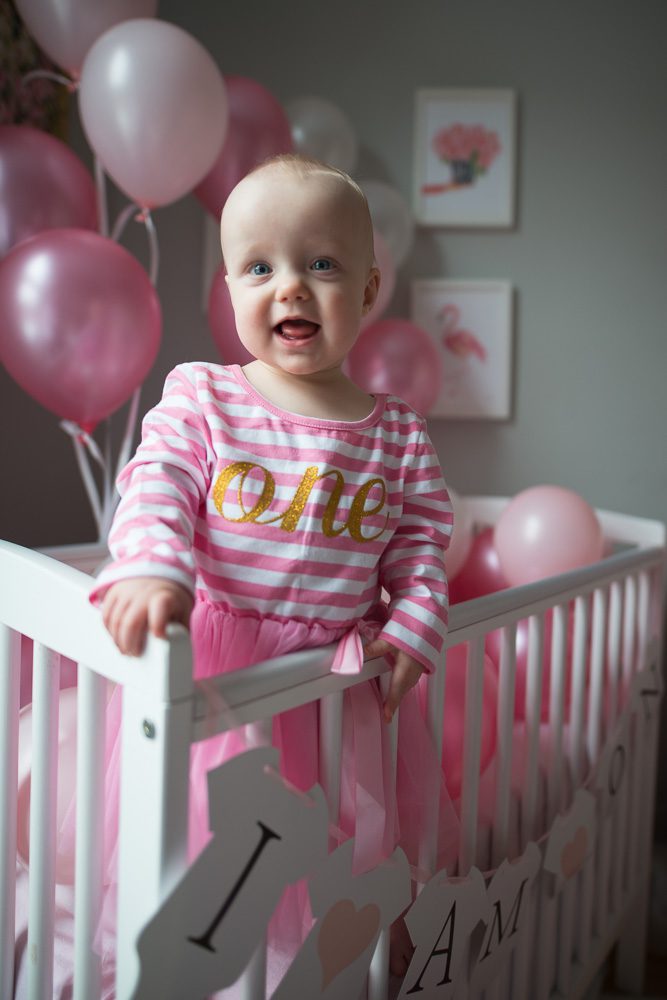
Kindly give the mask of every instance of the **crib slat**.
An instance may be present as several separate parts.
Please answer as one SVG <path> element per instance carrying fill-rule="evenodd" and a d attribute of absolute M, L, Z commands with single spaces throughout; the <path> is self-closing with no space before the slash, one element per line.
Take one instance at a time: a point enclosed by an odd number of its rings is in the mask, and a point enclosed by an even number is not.
<path fill-rule="evenodd" d="M 319 701 L 319 736 L 320 780 L 327 802 L 330 822 L 336 826 L 339 820 L 340 802 L 340 770 L 344 692 L 334 692 Z"/>
<path fill-rule="evenodd" d="M 498 866 L 507 855 L 509 838 L 509 825 L 511 794 L 512 742 L 513 734 L 516 666 L 516 624 L 512 623 L 502 629 L 497 715 L 496 776 L 496 795 L 493 840 L 493 862 Z"/>
<path fill-rule="evenodd" d="M 30 958 L 28 974 L 28 993 L 32 1000 L 50 1000 L 53 986 L 55 887 L 57 776 L 60 656 L 35 641 L 33 653 L 33 707 L 29 842 L 30 846 L 29 915 L 27 953 Z"/>
<path fill-rule="evenodd" d="M 598 588 L 594 591 L 590 685 L 588 702 L 587 741 L 589 759 L 593 764 L 597 759 L 601 742 L 602 708 L 604 667 L 606 641 L 606 617 L 607 611 L 605 590 Z"/>
<path fill-rule="evenodd" d="M 547 824 L 551 823 L 563 805 L 563 728 L 565 713 L 565 700 L 569 667 L 566 663 L 566 640 L 569 609 L 566 605 L 559 605 L 553 608 L 550 682 L 549 723 L 551 750 L 548 767 L 548 809 Z"/>
<path fill-rule="evenodd" d="M 13 988 L 16 879 L 17 771 L 18 763 L 18 722 L 20 679 L 20 634 L 0 623 L 0 807 L 3 820 L 0 824 L 0 936 L 0 997 L 11 997 Z"/>
<path fill-rule="evenodd" d="M 522 795 L 522 838 L 524 846 L 537 835 L 537 811 L 539 772 L 539 748 L 542 694 L 544 618 L 540 615 L 529 618 L 526 700 L 526 728 L 527 732 L 526 751 L 526 762 Z"/>
<path fill-rule="evenodd" d="M 470 641 L 468 645 L 463 766 L 461 798 L 461 824 L 459 852 L 459 875 L 466 875 L 476 860 L 477 842 L 478 797 L 479 793 L 483 688 L 484 675 L 483 670 L 484 647 L 482 638 L 477 638 Z"/>
<path fill-rule="evenodd" d="M 99 955 L 94 948 L 94 942 L 102 911 L 103 876 L 104 800 L 104 766 L 106 681 L 87 667 L 79 666 L 77 688 L 77 742 L 75 896 L 74 1000 L 86 1000 L 99 996 L 101 981 L 101 963 Z"/>
<path fill-rule="evenodd" d="M 630 575 L 625 579 L 625 598 L 623 624 L 623 680 L 622 705 L 626 701 L 634 667 L 635 636 L 637 609 L 637 585 L 634 576 Z"/>
<path fill-rule="evenodd" d="M 446 695 L 446 682 L 447 660 L 445 653 L 445 661 L 426 681 L 426 717 L 428 729 L 435 748 L 437 761 L 441 760 L 442 753 L 444 708 Z M 438 820 L 439 790 L 433 790 L 433 795 L 429 797 L 428 804 L 433 805 L 422 830 L 419 849 L 419 868 L 433 874 L 437 864 Z"/>
<path fill-rule="evenodd" d="M 608 713 L 608 731 L 613 730 L 618 713 L 619 673 L 621 658 L 622 602 L 623 594 L 620 581 L 613 581 L 610 587 L 609 607 L 608 644 L 607 696 L 605 707 Z"/>
<path fill-rule="evenodd" d="M 580 784 L 584 775 L 584 745 L 583 741 L 585 702 L 585 691 L 587 667 L 588 626 L 589 618 L 589 605 L 587 596 L 577 596 L 575 604 L 575 618 L 573 652 L 572 689 L 569 733 L 570 737 L 570 758 L 575 786 Z"/>

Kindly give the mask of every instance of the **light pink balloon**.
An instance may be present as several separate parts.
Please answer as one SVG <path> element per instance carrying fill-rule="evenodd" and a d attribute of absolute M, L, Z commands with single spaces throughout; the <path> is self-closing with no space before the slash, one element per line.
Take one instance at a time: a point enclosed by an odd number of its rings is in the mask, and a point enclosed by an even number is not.
<path fill-rule="evenodd" d="M 467 684 L 467 644 L 460 644 L 447 651 L 446 662 L 442 761 L 447 788 L 451 797 L 455 800 L 461 793 L 463 778 L 463 762 L 465 735 L 465 703 Z M 484 681 L 482 708 L 480 763 L 480 773 L 484 771 L 492 759 L 496 745 L 497 727 L 496 723 L 498 691 L 497 673 L 489 657 L 485 654 L 483 667 Z"/>
<path fill-rule="evenodd" d="M 285 112 L 275 97 L 255 80 L 245 77 L 231 75 L 224 78 L 227 91 L 229 118 L 224 143 L 210 171 L 196 187 L 194 193 L 206 208 L 215 218 L 219 218 L 223 206 L 230 192 L 249 171 L 264 160 L 274 155 L 291 152 L 293 148 L 291 129 Z"/>
<path fill-rule="evenodd" d="M 392 256 L 386 242 L 378 232 L 374 230 L 374 239 L 375 261 L 381 275 L 380 285 L 377 299 L 371 310 L 363 317 L 360 329 L 364 330 L 379 320 L 388 307 L 394 293 L 396 280 L 396 270 Z"/>
<path fill-rule="evenodd" d="M 225 280 L 226 269 L 221 264 L 214 277 L 209 294 L 208 309 L 208 319 L 212 337 L 224 363 L 245 365 L 254 360 L 238 338 L 233 310 L 227 284 Z"/>
<path fill-rule="evenodd" d="M 380 320 L 362 332 L 348 357 L 348 369 L 352 380 L 369 393 L 390 393 L 398 396 L 424 416 L 428 413 L 438 396 L 442 379 L 440 356 L 432 339 L 423 329 L 406 319 L 392 318 Z"/>
<path fill-rule="evenodd" d="M 99 36 L 115 25 L 131 18 L 147 18 L 156 15 L 158 0 L 82 0 L 15 0 L 15 4 L 29 31 L 40 46 L 56 63 L 76 78 L 90 47 Z"/>
<path fill-rule="evenodd" d="M 479 532 L 472 540 L 469 552 L 461 568 L 450 586 L 450 604 L 458 603 L 507 588 L 509 585 L 502 572 L 498 555 L 494 546 L 494 528 L 488 527 Z"/>
<path fill-rule="evenodd" d="M 97 224 L 96 190 L 92 177 L 77 156 L 60 140 L 43 131 L 24 125 L 0 125 L 0 257 L 24 239 L 47 229 L 69 227 L 96 230 Z"/>
<path fill-rule="evenodd" d="M 88 429 L 118 408 L 142 382 L 155 361 L 161 335 L 161 312 L 158 298 L 142 266 L 129 252 L 111 240 L 86 230 L 48 230 L 16 246 L 0 263 L 0 358 L 15 381 L 47 409 Z"/>
<path fill-rule="evenodd" d="M 503 574 L 512 586 L 526 584 L 572 570 L 599 560 L 602 556 L 604 543 L 602 530 L 594 509 L 577 493 L 567 488 L 551 485 L 541 485 L 521 491 L 507 505 L 496 524 L 494 541 Z"/>
<path fill-rule="evenodd" d="M 81 119 L 89 143 L 116 184 L 139 205 L 149 208 L 170 203 L 188 193 L 209 171 L 220 151 L 226 130 L 227 100 L 223 78 L 213 58 L 197 40 L 180 28 L 159 20 L 133 19 L 111 29 L 97 40 L 87 54 L 82 68 L 79 95 Z"/>
<path fill-rule="evenodd" d="M 453 509 L 453 530 L 449 545 L 445 553 L 445 565 L 449 584 L 455 579 L 465 563 L 472 543 L 473 533 L 473 523 L 464 501 L 452 488 L 448 487 L 449 494 Z"/>

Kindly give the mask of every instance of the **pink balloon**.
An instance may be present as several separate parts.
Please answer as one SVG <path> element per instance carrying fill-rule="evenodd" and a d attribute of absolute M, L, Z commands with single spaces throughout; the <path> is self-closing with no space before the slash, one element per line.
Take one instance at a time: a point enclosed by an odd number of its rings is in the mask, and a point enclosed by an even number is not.
<path fill-rule="evenodd" d="M 155 16 L 158 5 L 157 0 L 93 0 L 38 0 L 15 0 L 15 4 L 28 29 L 40 46 L 57 64 L 77 77 L 87 52 L 96 39 L 114 25 L 132 18 Z"/>
<path fill-rule="evenodd" d="M 472 540 L 469 552 L 460 570 L 450 585 L 450 603 L 458 603 L 501 590 L 510 586 L 501 571 L 499 558 L 494 546 L 494 529 L 490 527 L 482 530 Z"/>
<path fill-rule="evenodd" d="M 227 99 L 222 75 L 210 54 L 196 39 L 175 25 L 153 19 L 133 19 L 117 25 L 102 35 L 89 50 L 82 68 L 79 95 L 81 119 L 89 143 L 116 184 L 139 205 L 149 208 L 170 203 L 185 195 L 207 174 L 220 151 L 225 133 L 227 117 Z"/>
<path fill-rule="evenodd" d="M 225 140 L 217 158 L 209 172 L 193 191 L 209 212 L 217 219 L 229 194 L 235 186 L 250 170 L 269 157 L 282 153 L 293 152 L 293 143 L 290 124 L 283 108 L 273 95 L 253 79 L 240 76 L 225 76 L 229 113 L 229 120 Z"/>
<path fill-rule="evenodd" d="M 406 319 L 392 318 L 381 320 L 363 331 L 348 357 L 348 366 L 351 379 L 369 393 L 390 393 L 398 396 L 423 415 L 428 413 L 438 396 L 441 383 L 441 367 L 440 356 L 432 339 L 424 330 Z"/>
<path fill-rule="evenodd" d="M 516 638 L 515 719 L 525 719 L 529 632 L 529 621 L 523 618 L 517 625 Z M 546 722 L 549 717 L 549 708 L 551 685 L 551 648 L 553 629 L 553 611 L 547 611 L 544 621 L 541 720 Z M 571 611 L 568 616 L 566 639 L 565 672 L 565 705 L 569 707 L 571 692 L 571 671 L 574 627 L 574 617 Z M 495 630 L 487 635 L 485 641 L 485 650 L 493 662 L 496 669 L 500 666 L 502 635 L 501 630 Z"/>
<path fill-rule="evenodd" d="M 19 385 L 49 410 L 88 429 L 119 407 L 143 380 L 155 361 L 161 334 L 161 313 L 159 300 L 143 268 L 129 252 L 111 240 L 86 230 L 49 230 L 19 244 L 0 263 L 0 358 Z"/>
<path fill-rule="evenodd" d="M 208 320 L 213 339 L 224 363 L 245 365 L 254 360 L 238 338 L 234 313 L 225 277 L 225 267 L 221 264 L 214 277 L 209 294 L 208 307 Z"/>
<path fill-rule="evenodd" d="M 502 571 L 511 585 L 522 585 L 572 570 L 599 560 L 602 556 L 604 542 L 602 530 L 594 510 L 583 498 L 573 491 L 559 486 L 541 485 L 523 491 L 514 497 L 503 511 L 496 525 L 494 540 Z"/>
<path fill-rule="evenodd" d="M 96 190 L 91 176 L 81 161 L 64 143 L 44 131 L 25 125 L 2 125 L 0 129 L 0 257 L 24 239 L 46 229 L 69 227 L 97 230 Z"/>
<path fill-rule="evenodd" d="M 375 262 L 381 274 L 380 286 L 377 299 L 372 308 L 363 318 L 361 324 L 361 329 L 364 330 L 378 321 L 386 310 L 393 296 L 396 280 L 396 270 L 391 253 L 384 239 L 378 232 L 374 231 Z"/>
<path fill-rule="evenodd" d="M 461 644 L 447 651 L 442 761 L 447 788 L 452 798 L 457 799 L 461 792 L 463 777 L 464 733 L 465 723 L 465 703 L 467 683 L 467 644 Z M 484 771 L 492 759 L 496 746 L 498 685 L 496 671 L 489 657 L 484 655 L 484 682 L 482 708 L 480 773 Z"/>

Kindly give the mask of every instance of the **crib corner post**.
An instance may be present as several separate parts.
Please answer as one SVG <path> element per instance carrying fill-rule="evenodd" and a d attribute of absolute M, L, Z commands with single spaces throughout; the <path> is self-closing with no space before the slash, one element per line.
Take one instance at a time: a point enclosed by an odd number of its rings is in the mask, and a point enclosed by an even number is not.
<path fill-rule="evenodd" d="M 133 995 L 139 973 L 139 960 L 136 948 L 138 935 L 181 875 L 187 863 L 189 757 L 192 727 L 192 702 L 190 698 L 174 702 L 163 702 L 141 690 L 125 687 L 123 693 L 122 759 L 119 831 L 119 863 L 116 993 L 118 1000 L 126 1000 Z"/>
<path fill-rule="evenodd" d="M 627 912 L 617 944 L 615 958 L 615 988 L 633 996 L 642 996 L 645 973 L 648 915 L 648 882 L 644 886 L 637 895 L 634 902 Z"/>

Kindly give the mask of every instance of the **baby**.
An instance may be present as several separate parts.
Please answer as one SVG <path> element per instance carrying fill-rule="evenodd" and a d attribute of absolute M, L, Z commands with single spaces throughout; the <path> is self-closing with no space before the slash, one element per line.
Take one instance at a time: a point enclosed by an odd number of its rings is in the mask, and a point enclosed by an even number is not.
<path fill-rule="evenodd" d="M 378 294 L 380 275 L 374 262 L 372 225 L 365 197 L 355 181 L 339 170 L 295 155 L 270 159 L 240 181 L 227 200 L 221 217 L 221 242 L 239 339 L 256 360 L 242 367 L 203 363 L 181 365 L 168 376 L 162 401 L 144 418 L 141 446 L 118 480 L 122 498 L 109 539 L 113 562 L 98 579 L 91 599 L 101 604 L 105 624 L 122 652 L 140 654 L 148 630 L 161 637 L 170 621 L 190 625 L 197 680 L 308 647 L 338 644 L 332 670 L 358 671 L 364 659 L 387 654 L 393 669 L 384 702 L 375 683 L 357 684 L 346 694 L 353 746 L 346 759 L 352 770 L 342 787 L 339 825 L 355 839 L 355 860 L 366 867 L 391 853 L 398 839 L 418 839 L 420 818 L 413 794 L 386 803 L 388 743 L 382 726 L 402 703 L 399 754 L 413 755 L 401 774 L 423 775 L 425 728 L 412 687 L 438 662 L 446 629 L 448 599 L 443 556 L 452 529 L 452 509 L 423 418 L 395 396 L 369 396 L 345 375 L 343 365 Z M 310 705 L 275 718 L 274 733 L 285 775 L 301 788 L 319 781 L 316 706 Z M 404 938 L 391 962 L 395 972 L 405 971 L 410 948 Z M 215 759 L 224 761 L 237 747 L 226 746 Z"/>

